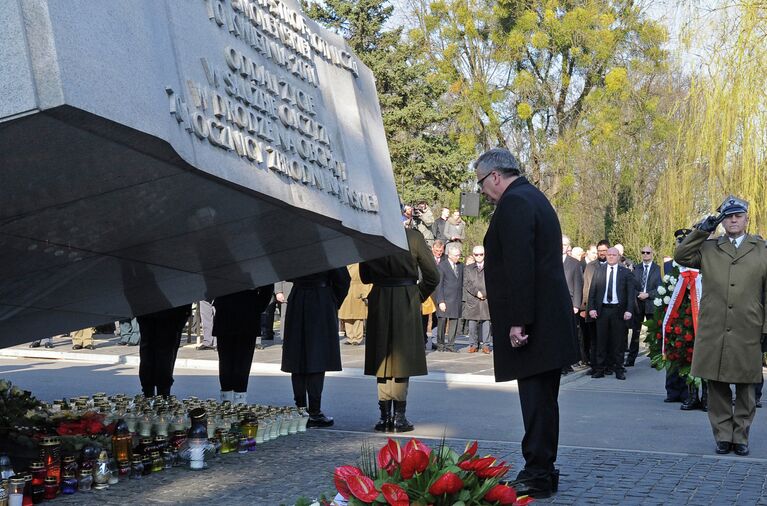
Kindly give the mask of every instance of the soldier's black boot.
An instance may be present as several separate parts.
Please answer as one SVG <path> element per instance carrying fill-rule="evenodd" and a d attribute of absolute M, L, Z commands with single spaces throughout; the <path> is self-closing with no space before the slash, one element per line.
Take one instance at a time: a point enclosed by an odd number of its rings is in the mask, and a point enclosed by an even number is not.
<path fill-rule="evenodd" d="M 405 418 L 407 401 L 393 401 L 394 407 L 394 414 L 392 431 L 396 433 L 399 432 L 408 432 L 414 430 L 414 426 Z"/>
<path fill-rule="evenodd" d="M 686 411 L 700 409 L 701 407 L 701 403 L 698 394 L 698 390 L 696 385 L 692 384 L 693 385 L 688 385 L 688 395 L 687 397 L 680 407 L 680 409 Z"/>
<path fill-rule="evenodd" d="M 391 432 L 393 428 L 392 409 L 392 400 L 380 400 L 378 401 L 380 412 L 380 420 L 375 424 L 374 430 L 378 432 Z"/>

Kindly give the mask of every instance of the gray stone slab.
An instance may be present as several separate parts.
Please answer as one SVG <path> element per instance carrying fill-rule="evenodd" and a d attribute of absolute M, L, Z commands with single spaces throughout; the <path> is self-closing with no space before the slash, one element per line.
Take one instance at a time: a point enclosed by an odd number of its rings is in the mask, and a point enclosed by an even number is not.
<path fill-rule="evenodd" d="M 0 11 L 0 178 L 0 346 L 174 306 L 384 255 L 406 246 L 373 76 L 341 38 L 302 16 L 298 2 L 135 0 L 128 2 L 94 2 L 86 0 L 8 0 Z"/>

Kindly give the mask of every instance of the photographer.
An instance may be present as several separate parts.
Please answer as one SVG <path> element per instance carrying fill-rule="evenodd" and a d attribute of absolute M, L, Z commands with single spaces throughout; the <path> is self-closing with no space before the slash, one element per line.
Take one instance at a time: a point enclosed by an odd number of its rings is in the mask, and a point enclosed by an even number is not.
<path fill-rule="evenodd" d="M 433 214 L 426 202 L 422 201 L 410 208 L 412 213 L 409 219 L 410 223 L 406 224 L 407 228 L 411 228 L 419 231 L 423 235 L 426 242 L 430 248 L 435 239 L 432 231 L 432 227 L 434 223 L 434 219 Z M 411 206 L 405 206 L 406 211 Z"/>
<path fill-rule="evenodd" d="M 746 233 L 748 222 L 748 202 L 730 195 L 718 208 L 720 215 L 707 217 L 677 246 L 674 258 L 680 265 L 700 269 L 703 278 L 699 317 L 691 370 L 691 375 L 708 380 L 708 413 L 716 444 L 716 454 L 726 454 L 733 450 L 739 456 L 749 455 L 748 441 L 749 429 L 755 414 L 755 393 L 753 384 L 761 382 L 762 373 L 761 356 L 761 343 L 767 330 L 767 319 L 765 315 L 765 301 L 767 297 L 767 250 L 763 239 Z M 708 239 L 720 223 L 724 224 L 725 236 Z M 731 384 L 735 384 L 735 400 L 733 406 Z"/>

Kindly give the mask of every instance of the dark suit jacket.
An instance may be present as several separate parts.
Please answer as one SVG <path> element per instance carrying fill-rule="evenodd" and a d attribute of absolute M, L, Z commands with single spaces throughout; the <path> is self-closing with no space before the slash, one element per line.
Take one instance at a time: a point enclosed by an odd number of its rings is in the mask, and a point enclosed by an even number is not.
<path fill-rule="evenodd" d="M 651 263 L 647 281 L 647 290 L 649 297 L 643 301 L 637 299 L 637 305 L 638 313 L 645 314 L 653 314 L 655 309 L 653 302 L 657 295 L 657 288 L 662 284 L 662 278 L 660 268 L 655 262 Z M 643 263 L 639 263 L 635 265 L 632 273 L 635 279 L 635 289 L 638 295 L 642 290 L 642 279 L 644 267 Z"/>
<path fill-rule="evenodd" d="M 583 287 L 583 274 L 580 262 L 568 255 L 564 260 L 563 265 L 566 281 L 572 302 L 572 306 L 575 307 L 580 308 L 582 303 Z"/>
<path fill-rule="evenodd" d="M 618 263 L 617 278 L 615 281 L 620 314 L 628 311 L 633 313 L 635 306 L 635 299 L 636 295 L 635 286 L 635 282 L 631 271 Z M 603 301 L 607 287 L 607 264 L 598 267 L 594 274 L 589 292 L 588 311 L 596 310 L 598 314 L 598 318 L 602 315 Z"/>
<path fill-rule="evenodd" d="M 460 263 L 456 265 L 457 274 L 453 272 L 452 268 L 448 259 L 443 259 L 437 267 L 440 274 L 440 281 L 435 291 L 435 303 L 437 306 L 437 316 L 443 318 L 460 318 L 462 310 L 464 264 Z M 444 302 L 447 307 L 447 312 L 440 311 L 439 304 Z"/>
<path fill-rule="evenodd" d="M 485 236 L 484 243 L 486 253 L 485 276 L 494 340 L 494 369 L 496 381 L 507 381 L 519 378 L 526 378 L 575 363 L 579 359 L 571 300 L 566 283 L 561 254 L 561 229 L 556 213 L 544 194 L 523 177 L 519 177 L 509 185 L 499 200 Z M 528 344 L 519 348 L 512 348 L 509 337 L 510 326 L 524 326 L 529 337 Z"/>

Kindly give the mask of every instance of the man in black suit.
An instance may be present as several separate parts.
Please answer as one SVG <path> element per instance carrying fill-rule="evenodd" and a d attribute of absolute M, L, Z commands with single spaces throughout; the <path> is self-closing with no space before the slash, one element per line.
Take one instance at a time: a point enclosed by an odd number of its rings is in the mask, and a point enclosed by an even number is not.
<path fill-rule="evenodd" d="M 567 285 L 572 303 L 572 310 L 574 322 L 577 328 L 579 318 L 578 317 L 582 300 L 583 288 L 583 272 L 581 268 L 580 262 L 568 254 L 571 244 L 569 237 L 562 234 L 562 258 L 564 271 Z M 568 365 L 562 369 L 562 375 L 565 375 L 573 371 L 572 366 Z M 582 338 L 579 347 L 583 350 Z"/>
<path fill-rule="evenodd" d="M 435 302 L 437 306 L 438 327 L 437 344 L 437 351 L 456 352 L 455 345 L 455 340 L 462 309 L 463 283 L 464 266 L 460 261 L 461 250 L 457 244 L 450 244 L 447 248 L 447 261 L 440 262 L 437 267 L 440 274 L 440 281 L 435 291 Z"/>
<path fill-rule="evenodd" d="M 508 150 L 496 148 L 486 152 L 473 164 L 480 190 L 496 207 L 484 239 L 486 256 L 485 277 L 494 342 L 494 371 L 496 382 L 517 380 L 525 435 L 521 443 L 525 464 L 513 484 L 518 494 L 542 499 L 557 491 L 559 472 L 555 469 L 559 432 L 559 415 L 558 398 L 561 368 L 574 363 L 578 358 L 572 314 L 572 301 L 569 295 L 561 258 L 561 228 L 555 211 L 543 193 L 522 177 L 519 162 Z"/>
<path fill-rule="evenodd" d="M 615 247 L 608 249 L 607 256 L 607 263 L 597 269 L 591 283 L 588 306 L 589 316 L 596 321 L 597 338 L 596 357 L 593 378 L 603 378 L 608 367 L 614 371 L 617 379 L 625 380 L 625 370 L 623 366 L 623 351 L 627 337 L 628 326 L 632 316 L 635 295 L 634 282 L 631 272 L 625 267 L 619 264 L 621 255 Z"/>
<path fill-rule="evenodd" d="M 636 300 L 636 310 L 634 316 L 634 321 L 628 353 L 624 364 L 627 368 L 634 366 L 638 354 L 640 333 L 644 321 L 649 318 L 653 318 L 655 309 L 653 302 L 657 295 L 657 290 L 662 282 L 660 267 L 653 260 L 654 252 L 652 247 L 648 245 L 641 248 L 641 263 L 634 265 L 633 274 L 637 293 Z"/>
<path fill-rule="evenodd" d="M 583 348 L 581 351 L 584 362 L 590 365 L 592 369 L 587 374 L 593 374 L 596 361 L 596 324 L 594 320 L 589 317 L 587 309 L 589 298 L 589 292 L 594 274 L 599 267 L 606 264 L 606 256 L 611 243 L 608 240 L 604 239 L 599 241 L 595 248 L 596 254 L 596 258 L 586 265 L 583 275 L 583 289 L 580 318 L 583 339 L 582 337 Z"/>

